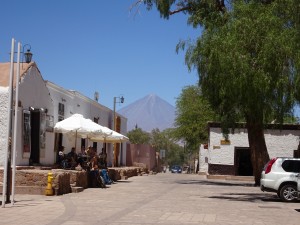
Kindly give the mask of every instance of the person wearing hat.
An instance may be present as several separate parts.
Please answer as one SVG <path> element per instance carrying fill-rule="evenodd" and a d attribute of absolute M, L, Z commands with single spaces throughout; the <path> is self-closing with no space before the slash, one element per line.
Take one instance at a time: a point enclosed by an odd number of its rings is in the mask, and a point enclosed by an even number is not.
<path fill-rule="evenodd" d="M 64 146 L 60 146 L 59 148 L 58 157 L 58 161 L 57 161 L 59 165 L 61 165 L 63 160 L 65 159 L 64 149 L 65 147 Z"/>

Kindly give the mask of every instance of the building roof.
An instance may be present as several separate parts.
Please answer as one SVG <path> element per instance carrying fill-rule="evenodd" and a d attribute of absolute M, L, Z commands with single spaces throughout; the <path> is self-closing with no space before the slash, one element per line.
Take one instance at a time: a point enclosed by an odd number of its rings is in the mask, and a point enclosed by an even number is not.
<path fill-rule="evenodd" d="M 269 129 L 286 130 L 300 130 L 300 124 L 265 124 L 264 127 L 264 129 Z M 211 128 L 221 128 L 221 123 L 219 122 L 208 122 L 208 127 Z M 236 129 L 241 128 L 246 128 L 246 123 L 235 123 L 235 127 Z"/>
<path fill-rule="evenodd" d="M 10 72 L 10 66 L 11 66 L 10 62 L 6 62 L 8 63 L 0 63 L 0 86 L 4 87 L 8 87 L 9 86 Z M 23 77 L 28 70 L 31 66 L 36 66 L 35 62 L 30 62 L 32 63 L 20 63 L 20 78 Z M 13 85 L 15 88 L 16 81 L 17 67 L 17 63 L 14 63 L 14 80 L 13 78 L 14 83 Z"/>

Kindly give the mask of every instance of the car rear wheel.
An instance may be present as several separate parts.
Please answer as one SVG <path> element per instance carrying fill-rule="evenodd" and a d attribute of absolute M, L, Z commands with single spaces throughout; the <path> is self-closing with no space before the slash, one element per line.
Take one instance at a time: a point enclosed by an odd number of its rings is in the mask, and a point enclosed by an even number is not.
<path fill-rule="evenodd" d="M 283 201 L 288 202 L 292 202 L 296 200 L 297 198 L 297 190 L 295 185 L 291 184 L 286 184 L 288 185 L 284 185 L 280 190 L 280 197 Z"/>

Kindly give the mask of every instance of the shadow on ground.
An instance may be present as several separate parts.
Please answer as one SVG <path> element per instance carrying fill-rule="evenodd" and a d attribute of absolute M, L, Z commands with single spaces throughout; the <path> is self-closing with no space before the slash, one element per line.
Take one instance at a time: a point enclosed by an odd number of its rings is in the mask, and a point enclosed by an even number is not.
<path fill-rule="evenodd" d="M 238 201 L 255 202 L 262 202 L 260 201 L 267 202 L 281 202 L 281 200 L 275 195 L 267 195 L 264 193 L 224 193 L 220 195 L 210 196 L 208 198 L 224 200 L 234 201 Z"/>
<path fill-rule="evenodd" d="M 203 185 L 207 185 L 230 186 L 249 186 L 253 187 L 254 185 L 254 183 L 252 182 L 245 182 L 231 181 L 225 180 L 227 181 L 221 181 L 199 180 L 178 180 L 174 182 L 180 184 L 196 184 Z"/>
<path fill-rule="evenodd" d="M 130 183 L 133 181 L 127 180 L 117 180 L 116 182 L 115 180 L 113 184 L 122 183 Z"/>

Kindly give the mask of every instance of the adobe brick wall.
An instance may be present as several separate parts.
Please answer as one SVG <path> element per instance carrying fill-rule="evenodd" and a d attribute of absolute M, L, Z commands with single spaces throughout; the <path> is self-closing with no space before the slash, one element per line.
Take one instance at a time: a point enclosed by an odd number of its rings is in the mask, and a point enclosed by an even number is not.
<path fill-rule="evenodd" d="M 211 175 L 235 175 L 235 169 L 234 165 L 230 165 L 216 164 L 209 164 L 208 167 L 208 173 Z"/>

